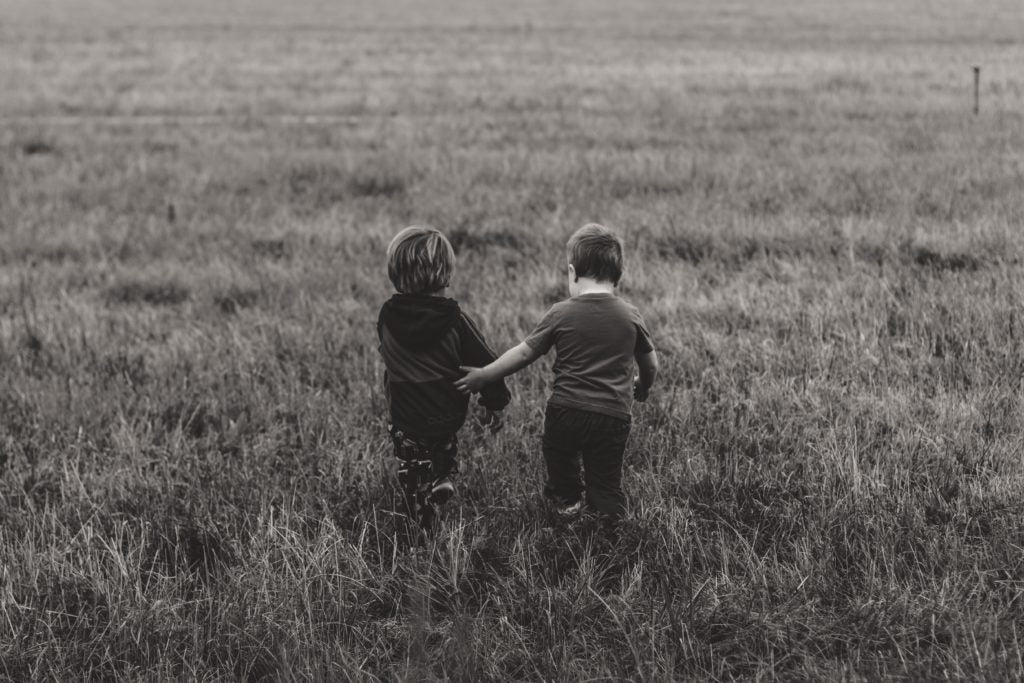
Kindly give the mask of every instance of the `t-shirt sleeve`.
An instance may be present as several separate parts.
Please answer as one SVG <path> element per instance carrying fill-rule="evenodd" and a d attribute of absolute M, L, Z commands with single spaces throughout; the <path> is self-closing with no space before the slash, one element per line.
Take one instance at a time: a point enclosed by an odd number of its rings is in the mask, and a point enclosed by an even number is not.
<path fill-rule="evenodd" d="M 633 309 L 633 320 L 636 330 L 636 340 L 634 350 L 634 355 L 642 355 L 654 351 L 654 347 L 650 333 L 639 311 Z"/>
<path fill-rule="evenodd" d="M 561 316 L 557 306 L 553 306 L 544 316 L 534 329 L 523 342 L 540 355 L 546 354 L 550 349 L 555 341 L 557 326 Z"/>

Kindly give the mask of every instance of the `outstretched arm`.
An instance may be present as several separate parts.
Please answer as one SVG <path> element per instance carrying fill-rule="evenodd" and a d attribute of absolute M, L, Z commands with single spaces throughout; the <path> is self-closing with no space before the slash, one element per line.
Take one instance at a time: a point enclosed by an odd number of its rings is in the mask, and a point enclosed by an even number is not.
<path fill-rule="evenodd" d="M 495 361 L 482 368 L 476 368 L 464 366 L 459 369 L 468 372 L 465 376 L 455 382 L 456 389 L 466 394 L 479 392 L 484 386 L 516 372 L 536 360 L 541 355 L 526 343 L 521 343 L 507 351 Z"/>
<path fill-rule="evenodd" d="M 634 398 L 642 402 L 646 400 L 657 375 L 659 365 L 656 351 L 652 350 L 650 352 L 636 355 L 635 358 L 639 372 L 638 376 L 634 382 Z"/>

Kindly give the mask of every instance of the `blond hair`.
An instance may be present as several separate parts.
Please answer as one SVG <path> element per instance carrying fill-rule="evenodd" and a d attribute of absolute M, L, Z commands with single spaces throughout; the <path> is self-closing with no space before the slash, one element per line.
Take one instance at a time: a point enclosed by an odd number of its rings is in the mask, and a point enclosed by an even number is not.
<path fill-rule="evenodd" d="M 402 230 L 392 239 L 387 249 L 387 265 L 389 278 L 398 292 L 410 294 L 435 292 L 449 286 L 451 276 L 454 269 L 455 256 L 453 247 L 445 236 L 437 229 L 426 227 L 411 226 Z"/>

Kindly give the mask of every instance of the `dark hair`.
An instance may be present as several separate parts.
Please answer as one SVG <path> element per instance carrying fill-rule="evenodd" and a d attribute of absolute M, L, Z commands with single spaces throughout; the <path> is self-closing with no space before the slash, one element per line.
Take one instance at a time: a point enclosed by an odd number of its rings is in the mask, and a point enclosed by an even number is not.
<path fill-rule="evenodd" d="M 577 277 L 588 277 L 599 281 L 612 282 L 615 286 L 619 283 L 623 270 L 622 244 L 617 235 L 608 228 L 591 222 L 576 231 L 567 242 L 569 261 L 573 266 Z"/>
<path fill-rule="evenodd" d="M 435 292 L 449 286 L 455 259 L 454 251 L 450 243 L 441 232 L 433 228 L 411 226 L 402 230 L 394 237 L 387 248 L 388 276 L 398 292 L 410 294 Z"/>

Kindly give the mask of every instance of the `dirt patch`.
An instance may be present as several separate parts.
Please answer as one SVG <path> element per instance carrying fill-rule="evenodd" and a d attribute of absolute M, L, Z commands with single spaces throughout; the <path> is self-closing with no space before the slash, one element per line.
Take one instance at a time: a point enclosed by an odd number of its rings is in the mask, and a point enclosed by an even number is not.
<path fill-rule="evenodd" d="M 762 237 L 718 238 L 705 234 L 677 235 L 662 239 L 656 247 L 661 258 L 675 258 L 695 265 L 715 260 L 731 267 L 741 267 L 749 261 L 775 259 L 794 260 L 810 256 L 815 257 L 823 256 L 836 257 L 842 253 L 841 245 L 834 240 L 797 237 Z"/>
<path fill-rule="evenodd" d="M 41 139 L 32 139 L 24 142 L 21 146 L 22 153 L 27 156 L 50 155 L 57 153 L 56 145 L 48 141 Z"/>
<path fill-rule="evenodd" d="M 252 240 L 249 244 L 256 255 L 261 257 L 276 260 L 284 259 L 291 256 L 293 252 L 292 244 L 283 238 L 262 238 Z"/>
<path fill-rule="evenodd" d="M 738 270 L 753 261 L 766 260 L 796 261 L 803 259 L 842 262 L 854 261 L 879 267 L 886 264 L 917 268 L 936 273 L 949 272 L 974 272 L 986 266 L 986 260 L 978 256 L 960 251 L 945 252 L 907 242 L 880 243 L 865 241 L 849 242 L 842 238 L 829 235 L 821 238 L 806 236 L 720 238 L 705 234 L 686 234 L 662 238 L 655 243 L 658 255 L 664 259 L 675 259 L 695 265 L 713 261 Z"/>
<path fill-rule="evenodd" d="M 657 248 L 658 254 L 663 258 L 675 258 L 694 265 L 699 264 L 712 258 L 716 252 L 715 246 L 710 235 L 682 235 L 665 238 L 659 241 Z"/>
<path fill-rule="evenodd" d="M 943 253 L 924 247 L 918 246 L 905 248 L 906 257 L 915 265 L 928 270 L 939 273 L 944 272 L 975 272 L 983 266 L 983 261 L 974 255 L 959 252 Z"/>
<path fill-rule="evenodd" d="M 405 195 L 408 189 L 408 181 L 404 176 L 392 169 L 372 164 L 350 170 L 327 163 L 301 163 L 286 171 L 285 185 L 291 199 L 296 202 L 305 203 L 315 208 L 322 208 L 351 199 L 366 198 L 379 198 L 392 199 Z"/>
<path fill-rule="evenodd" d="M 347 180 L 347 191 L 354 197 L 376 197 L 393 198 L 405 194 L 407 190 L 407 184 L 404 178 L 389 171 L 366 169 L 359 169 Z"/>
<path fill-rule="evenodd" d="M 248 289 L 233 287 L 214 297 L 214 303 L 220 311 L 226 315 L 232 315 L 243 309 L 255 306 L 259 301 L 261 297 L 261 291 L 257 289 Z"/>
<path fill-rule="evenodd" d="M 120 283 L 108 288 L 105 295 L 107 302 L 113 304 L 146 304 L 156 306 L 169 306 L 181 304 L 190 298 L 190 292 L 188 288 L 176 281 L 152 282 L 146 282 L 134 280 Z"/>
<path fill-rule="evenodd" d="M 484 251 L 496 247 L 522 251 L 530 246 L 524 241 L 522 236 L 511 232 L 501 230 L 491 231 L 473 231 L 463 228 L 457 228 L 448 233 L 448 238 L 456 253 L 473 250 Z"/>
<path fill-rule="evenodd" d="M 318 207 L 323 207 L 344 201 L 347 197 L 346 186 L 348 179 L 347 174 L 341 168 L 326 164 L 307 163 L 298 165 L 288 170 L 285 176 L 285 186 L 291 198 L 296 201 Z"/>

